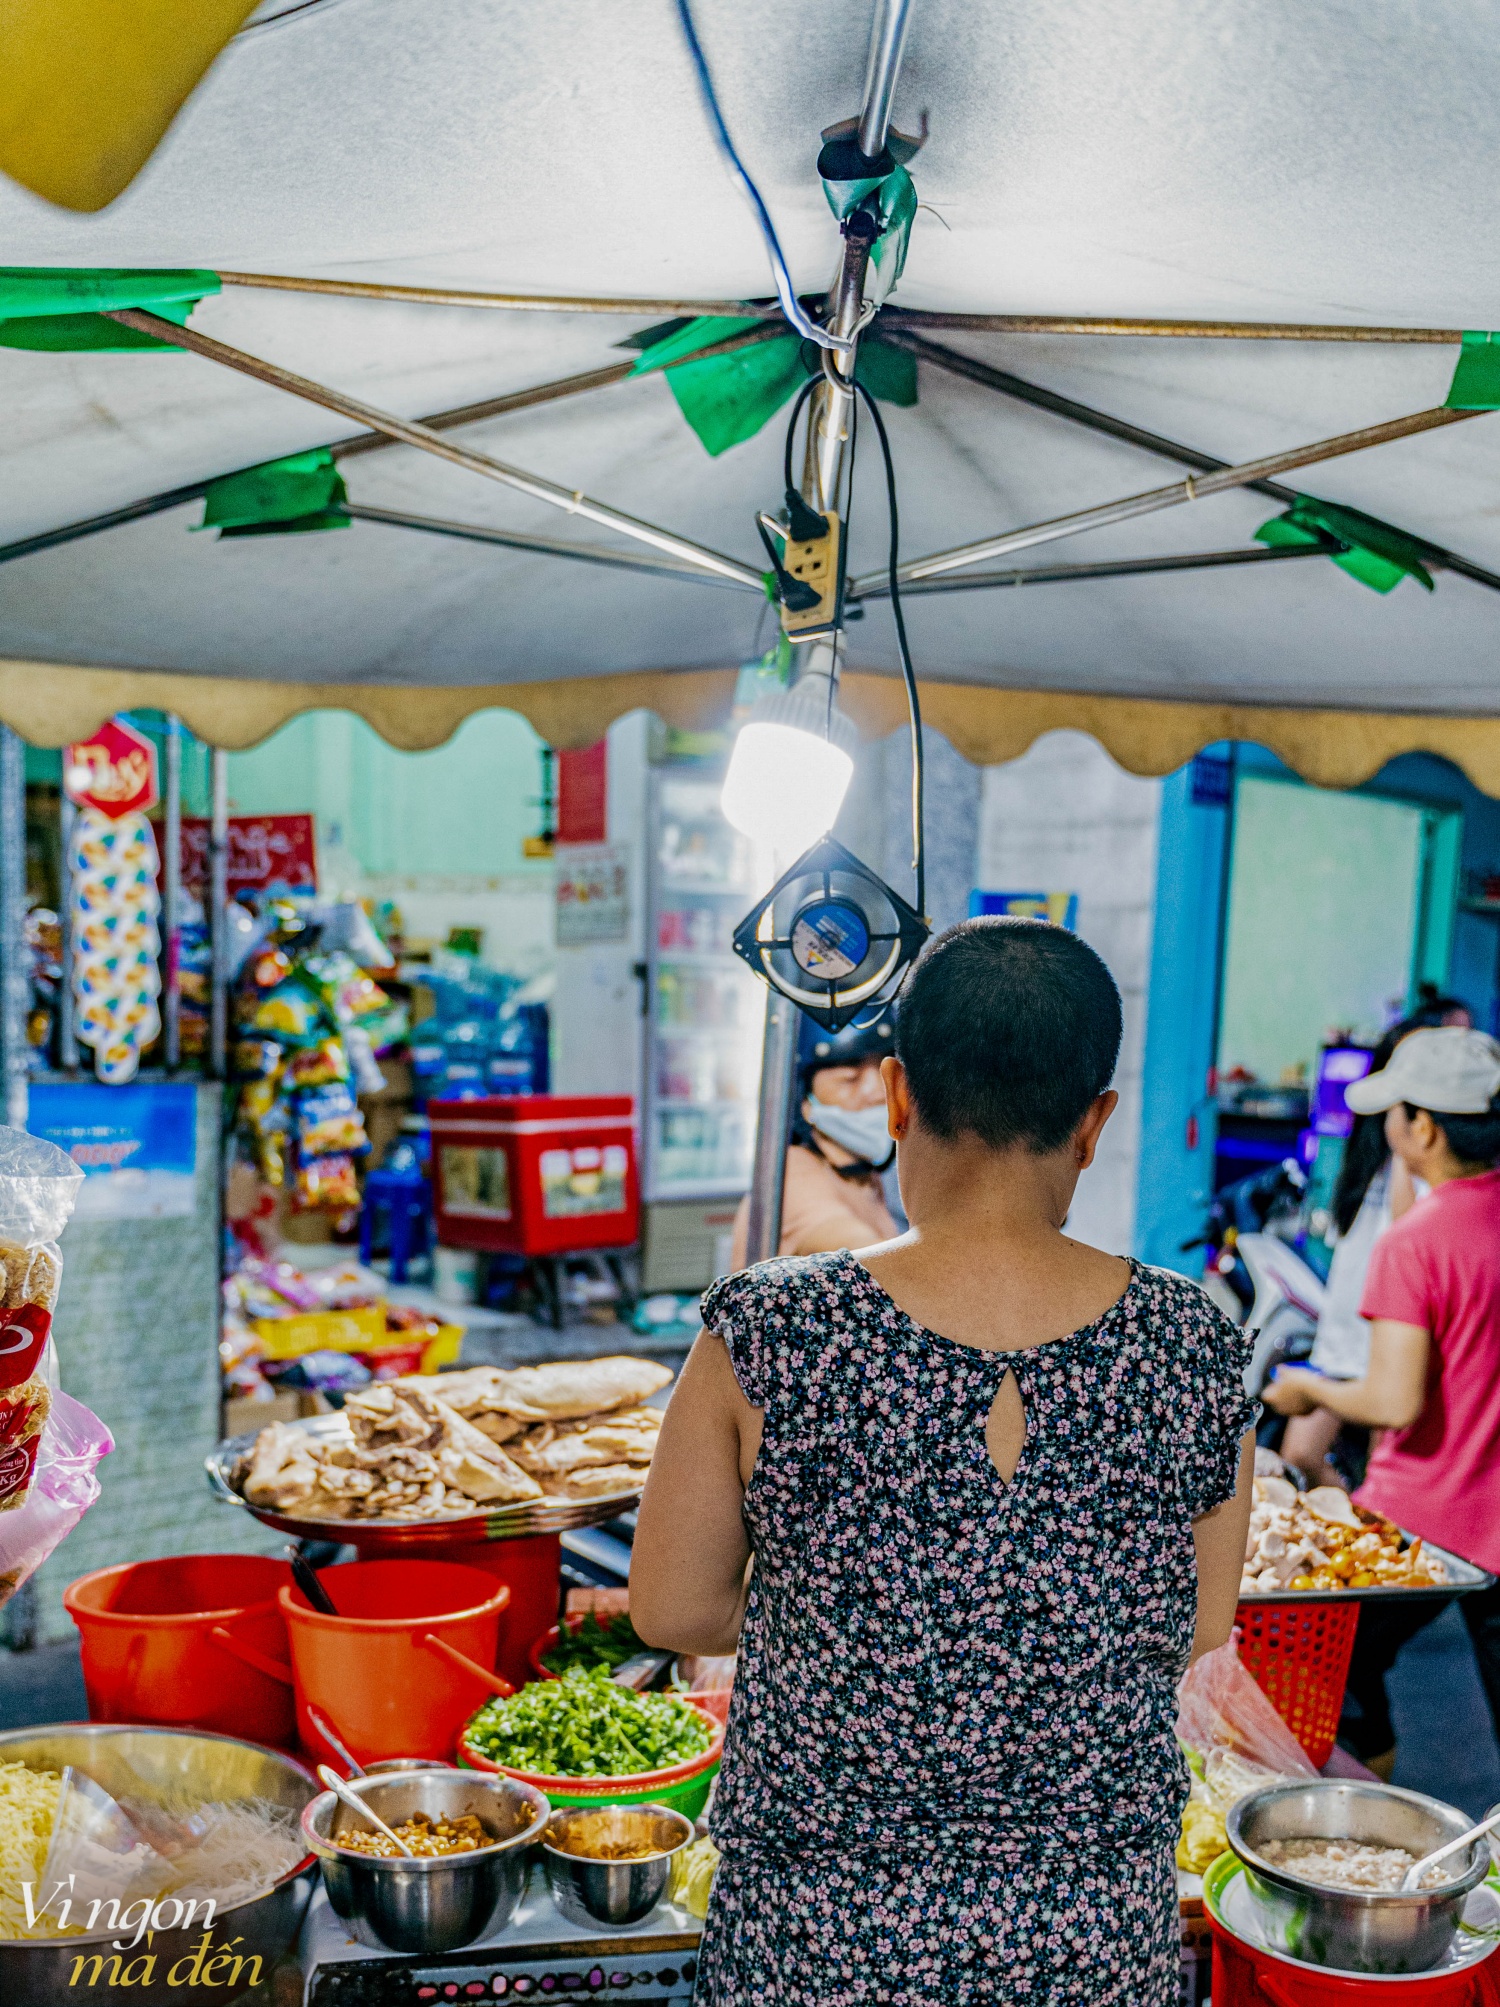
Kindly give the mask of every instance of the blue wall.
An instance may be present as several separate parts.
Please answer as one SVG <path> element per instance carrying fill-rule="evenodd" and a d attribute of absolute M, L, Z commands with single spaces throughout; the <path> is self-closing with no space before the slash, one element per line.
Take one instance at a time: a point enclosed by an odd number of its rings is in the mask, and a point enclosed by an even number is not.
<path fill-rule="evenodd" d="M 1215 1111 L 1208 1084 L 1212 1062 L 1224 864 L 1231 818 L 1228 806 L 1194 803 L 1191 762 L 1162 782 L 1158 843 L 1158 872 L 1144 1063 L 1136 1238 L 1137 1252 L 1144 1261 L 1195 1275 L 1201 1272 L 1201 1253 L 1182 1253 L 1182 1242 L 1199 1232 L 1214 1176 Z M 1209 758 L 1224 758 L 1228 747 L 1209 748 Z"/>
<path fill-rule="evenodd" d="M 1191 762 L 1162 782 L 1157 883 L 1144 1068 L 1136 1243 L 1141 1260 L 1195 1274 L 1201 1273 L 1201 1255 L 1181 1253 L 1181 1243 L 1199 1231 L 1212 1182 L 1216 1118 L 1208 1086 L 1213 1050 L 1226 852 L 1233 821 L 1227 808 L 1193 803 Z M 1462 872 L 1500 874 L 1500 802 L 1482 793 L 1456 767 L 1436 756 L 1412 752 L 1391 761 L 1359 791 L 1463 810 Z M 1500 920 L 1460 912 L 1454 930 L 1452 963 L 1446 986 L 1470 1005 L 1478 1024 L 1500 1034 L 1500 996 L 1497 992 Z M 1241 745 L 1234 750 L 1239 772 L 1296 779 L 1274 755 L 1259 746 Z M 1231 749 L 1220 744 L 1206 756 L 1223 758 Z M 1196 1116 L 1196 1148 L 1189 1145 L 1190 1124 Z"/>

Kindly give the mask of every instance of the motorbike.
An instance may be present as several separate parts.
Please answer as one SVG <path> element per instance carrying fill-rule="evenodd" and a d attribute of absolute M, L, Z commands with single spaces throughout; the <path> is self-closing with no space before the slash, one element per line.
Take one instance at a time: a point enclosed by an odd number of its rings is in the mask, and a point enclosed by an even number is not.
<path fill-rule="evenodd" d="M 1223 1188 L 1212 1200 L 1204 1233 L 1184 1244 L 1184 1253 L 1199 1245 L 1208 1249 L 1203 1286 L 1227 1316 L 1253 1334 L 1252 1353 L 1244 1375 L 1247 1392 L 1258 1398 L 1279 1364 L 1304 1360 L 1311 1350 L 1325 1295 L 1325 1283 L 1301 1249 L 1306 1243 L 1302 1225 L 1308 1178 L 1297 1160 L 1292 1157 Z M 1280 1419 L 1272 1416 L 1268 1424 L 1279 1432 Z"/>

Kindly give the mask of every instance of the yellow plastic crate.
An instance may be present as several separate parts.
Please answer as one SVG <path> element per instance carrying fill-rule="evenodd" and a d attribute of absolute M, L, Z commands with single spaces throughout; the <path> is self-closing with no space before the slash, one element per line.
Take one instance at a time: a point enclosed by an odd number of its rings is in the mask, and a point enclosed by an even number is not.
<path fill-rule="evenodd" d="M 256 1319 L 253 1327 L 269 1358 L 277 1360 L 293 1359 L 318 1350 L 361 1352 L 377 1350 L 388 1340 L 383 1307 L 376 1305 L 358 1309 L 310 1312 L 283 1319 Z"/>

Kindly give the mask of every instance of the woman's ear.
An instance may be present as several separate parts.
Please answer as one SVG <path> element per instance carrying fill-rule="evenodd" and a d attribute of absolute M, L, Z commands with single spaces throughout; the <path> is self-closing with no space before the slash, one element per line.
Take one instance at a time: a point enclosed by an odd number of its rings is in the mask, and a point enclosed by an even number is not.
<path fill-rule="evenodd" d="M 880 1061 L 880 1074 L 885 1088 L 888 1120 L 888 1132 L 893 1139 L 899 1141 L 904 1137 L 910 1125 L 914 1111 L 908 1079 L 902 1062 L 892 1054 Z"/>
<path fill-rule="evenodd" d="M 1078 1171 L 1086 1170 L 1093 1161 L 1102 1130 L 1120 1101 L 1117 1091 L 1110 1089 L 1096 1097 L 1074 1134 L 1073 1148 Z"/>

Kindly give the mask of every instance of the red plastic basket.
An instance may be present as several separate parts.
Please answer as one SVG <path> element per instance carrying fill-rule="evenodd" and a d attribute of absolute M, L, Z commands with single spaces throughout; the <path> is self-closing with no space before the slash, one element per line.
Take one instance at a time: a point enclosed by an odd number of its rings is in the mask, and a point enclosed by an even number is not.
<path fill-rule="evenodd" d="M 1214 1937 L 1211 1989 L 1212 2007 L 1495 2007 L 1500 1998 L 1491 1970 L 1499 1961 L 1494 1958 L 1464 1970 L 1394 1977 L 1370 1977 L 1333 1971 L 1313 1971 L 1258 1950 L 1231 1934 L 1210 1915 L 1208 1920 Z"/>
<path fill-rule="evenodd" d="M 1334 1746 L 1358 1621 L 1359 1603 L 1352 1599 L 1348 1603 L 1284 1601 L 1241 1603 L 1237 1610 L 1240 1659 L 1317 1768 L 1322 1769 Z"/>

